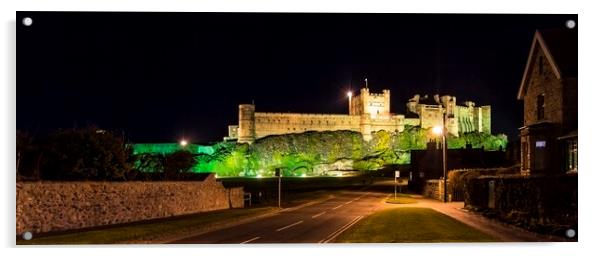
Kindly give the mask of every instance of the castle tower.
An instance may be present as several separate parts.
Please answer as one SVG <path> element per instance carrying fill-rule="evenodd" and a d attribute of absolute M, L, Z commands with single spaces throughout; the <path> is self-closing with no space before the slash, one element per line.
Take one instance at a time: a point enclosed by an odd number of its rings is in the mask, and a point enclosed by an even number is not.
<path fill-rule="evenodd" d="M 491 106 L 487 105 L 481 107 L 482 111 L 482 117 L 481 115 L 482 121 L 481 120 L 482 127 L 482 132 L 487 134 L 491 134 Z"/>
<path fill-rule="evenodd" d="M 446 127 L 447 131 L 455 136 L 459 136 L 459 124 L 456 113 L 456 97 L 448 95 L 445 95 L 440 97 L 441 100 L 441 104 L 444 106 L 446 114 Z"/>
<path fill-rule="evenodd" d="M 240 104 L 239 107 L 239 118 L 238 141 L 240 143 L 249 143 L 249 144 L 253 142 L 255 138 L 255 105 L 251 104 Z"/>
<path fill-rule="evenodd" d="M 384 91 L 383 89 L 384 105 L 384 109 L 382 113 L 381 114 L 385 115 L 389 115 L 390 113 L 390 90 L 385 89 Z"/>

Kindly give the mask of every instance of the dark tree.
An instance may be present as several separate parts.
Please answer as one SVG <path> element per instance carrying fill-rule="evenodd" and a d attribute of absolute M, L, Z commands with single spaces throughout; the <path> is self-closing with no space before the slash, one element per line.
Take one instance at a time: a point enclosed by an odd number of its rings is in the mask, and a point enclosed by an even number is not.
<path fill-rule="evenodd" d="M 180 177 L 182 173 L 189 172 L 192 168 L 197 162 L 195 158 L 195 155 L 187 151 L 178 151 L 171 154 L 164 156 L 165 159 L 163 168 L 164 174 L 164 179 L 168 180 L 169 179 L 174 179 Z"/>
<path fill-rule="evenodd" d="M 94 127 L 89 127 L 82 129 L 78 129 L 60 130 L 50 135 L 47 142 L 47 149 L 45 154 L 47 162 L 42 170 L 42 178 L 50 180 L 122 180 L 126 179 L 126 175 L 132 166 L 130 161 L 131 149 L 126 146 L 121 136 L 116 136 L 111 132 L 98 129 Z"/>

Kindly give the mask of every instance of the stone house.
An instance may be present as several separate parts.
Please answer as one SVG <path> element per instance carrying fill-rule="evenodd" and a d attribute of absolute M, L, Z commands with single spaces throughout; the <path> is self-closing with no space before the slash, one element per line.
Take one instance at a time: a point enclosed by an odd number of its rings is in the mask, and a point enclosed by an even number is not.
<path fill-rule="evenodd" d="M 521 144 L 521 173 L 526 175 L 541 174 L 553 174 L 571 172 L 577 172 L 577 43 L 577 31 L 573 29 L 557 29 L 555 30 L 537 30 L 533 39 L 517 98 L 524 102 L 524 125 L 520 128 Z"/>

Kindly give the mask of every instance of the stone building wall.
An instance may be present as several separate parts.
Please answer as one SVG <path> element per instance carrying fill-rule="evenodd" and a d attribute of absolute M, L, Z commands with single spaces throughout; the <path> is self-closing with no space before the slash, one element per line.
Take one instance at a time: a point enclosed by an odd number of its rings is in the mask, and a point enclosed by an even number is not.
<path fill-rule="evenodd" d="M 530 126 L 536 124 L 545 122 L 549 124 L 545 129 L 521 129 L 521 165 L 523 173 L 528 173 L 533 174 L 542 172 L 553 173 L 561 170 L 560 158 L 552 157 L 558 151 L 557 137 L 561 136 L 560 126 L 563 122 L 563 85 L 561 80 L 557 78 L 549 61 L 539 46 L 533 54 L 534 60 L 530 68 L 527 84 L 527 89 L 523 99 L 524 109 L 524 126 Z M 544 95 L 544 105 L 543 118 L 538 120 L 537 111 L 537 99 L 539 95 Z M 546 141 L 545 147 L 537 147 L 537 141 Z"/>
<path fill-rule="evenodd" d="M 146 220 L 232 208 L 239 208 L 244 206 L 242 187 L 229 189 L 225 188 L 220 182 L 216 181 L 214 176 L 210 175 L 203 181 L 170 181 L 148 182 L 18 182 L 16 193 L 16 233 L 20 234 L 26 231 L 38 233 L 76 229 Z"/>
<path fill-rule="evenodd" d="M 551 122 L 558 123 L 562 123 L 563 111 L 563 90 L 561 81 L 557 79 L 548 60 L 544 55 L 542 51 L 539 49 L 535 55 L 535 62 L 532 68 L 528 86 L 524 99 L 524 124 L 527 125 L 533 124 L 539 121 L 537 118 L 537 96 L 541 94 L 545 95 L 544 100 L 545 104 L 544 113 L 544 119 Z M 543 73 L 540 73 L 538 64 L 539 60 L 543 61 L 542 69 Z"/>

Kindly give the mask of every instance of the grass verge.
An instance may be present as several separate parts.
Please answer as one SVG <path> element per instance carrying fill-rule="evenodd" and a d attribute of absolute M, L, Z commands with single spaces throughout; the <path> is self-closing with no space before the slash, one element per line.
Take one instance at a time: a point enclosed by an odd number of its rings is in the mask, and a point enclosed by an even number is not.
<path fill-rule="evenodd" d="M 342 243 L 398 243 L 409 242 L 413 243 L 436 242 L 495 242 L 499 240 L 443 214 L 428 208 L 408 207 L 385 210 L 375 213 L 363 219 L 351 228 L 340 235 L 335 242 Z"/>
<path fill-rule="evenodd" d="M 417 203 L 417 200 L 410 197 L 402 197 L 398 196 L 397 198 L 390 198 L 386 199 L 385 203 L 396 204 L 410 204 Z"/>
<path fill-rule="evenodd" d="M 161 239 L 176 234 L 180 234 L 191 231 L 200 232 L 222 225 L 245 218 L 253 217 L 268 213 L 277 210 L 273 207 L 262 207 L 260 208 L 234 209 L 217 211 L 185 216 L 171 218 L 171 219 L 149 221 L 149 223 L 135 223 L 125 224 L 117 226 L 86 231 L 76 231 L 72 233 L 46 236 L 37 238 L 35 237 L 31 240 L 17 240 L 17 245 L 56 244 L 97 244 L 140 243 L 157 239 Z"/>

